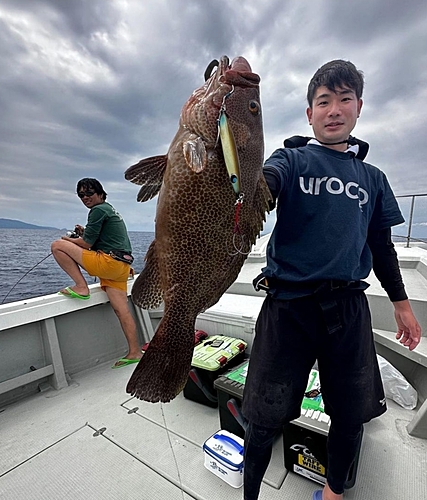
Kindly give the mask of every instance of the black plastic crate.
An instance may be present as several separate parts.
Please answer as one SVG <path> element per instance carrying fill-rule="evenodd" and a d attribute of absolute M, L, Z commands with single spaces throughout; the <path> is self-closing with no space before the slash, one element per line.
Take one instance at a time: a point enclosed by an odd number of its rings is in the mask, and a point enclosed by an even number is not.
<path fill-rule="evenodd" d="M 327 470 L 327 454 L 326 450 L 327 436 L 318 430 L 310 429 L 299 425 L 294 421 L 285 426 L 283 431 L 284 447 L 284 457 L 286 470 L 296 473 L 319 483 L 324 484 L 326 480 Z M 358 466 L 363 431 L 362 431 L 355 460 L 351 467 L 344 488 L 349 489 L 355 485 Z"/>
<path fill-rule="evenodd" d="M 218 395 L 219 415 L 221 428 L 243 438 L 245 423 L 241 411 L 241 404 L 243 396 L 244 384 L 245 377 L 243 375 L 247 368 L 248 362 L 247 360 L 215 380 L 214 385 Z"/>

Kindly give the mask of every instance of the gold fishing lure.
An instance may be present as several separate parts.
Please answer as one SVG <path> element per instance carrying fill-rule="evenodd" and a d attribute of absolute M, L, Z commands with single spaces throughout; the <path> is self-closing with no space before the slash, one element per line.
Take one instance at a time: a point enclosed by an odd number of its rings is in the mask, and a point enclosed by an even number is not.
<path fill-rule="evenodd" d="M 233 240 L 234 251 L 230 255 L 244 254 L 247 255 L 251 248 L 246 252 L 243 251 L 246 238 L 241 232 L 239 224 L 240 213 L 245 195 L 241 191 L 240 166 L 235 139 L 227 120 L 225 100 L 234 92 L 234 85 L 231 90 L 224 96 L 220 110 L 218 120 L 218 135 L 217 142 L 220 138 L 225 163 L 231 184 L 236 195 Z"/>
<path fill-rule="evenodd" d="M 232 87 L 231 91 L 224 96 L 218 119 L 218 124 L 219 136 L 221 140 L 221 144 L 225 162 L 230 181 L 235 192 L 238 197 L 241 195 L 240 170 L 239 158 L 238 156 L 237 149 L 233 133 L 228 123 L 226 112 L 225 100 L 234 92 L 234 87 Z"/>

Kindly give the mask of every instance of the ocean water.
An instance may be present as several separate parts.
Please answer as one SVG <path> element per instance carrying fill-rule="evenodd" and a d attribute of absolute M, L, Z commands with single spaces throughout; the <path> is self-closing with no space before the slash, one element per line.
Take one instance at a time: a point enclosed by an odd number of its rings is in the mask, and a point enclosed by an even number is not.
<path fill-rule="evenodd" d="M 55 293 L 65 286 L 73 285 L 73 281 L 68 276 L 58 265 L 51 254 L 50 246 L 53 241 L 60 238 L 65 232 L 58 230 L 0 229 L 0 304 L 36 297 L 48 294 Z M 144 258 L 150 244 L 154 237 L 154 232 L 134 232 L 130 231 L 129 236 L 132 244 L 135 260 L 132 266 L 138 274 L 144 266 Z M 89 285 L 94 283 L 96 279 L 84 273 Z"/>
<path fill-rule="evenodd" d="M 58 265 L 50 253 L 50 246 L 53 241 L 61 237 L 65 233 L 60 230 L 0 229 L 0 304 L 36 297 L 57 292 L 62 288 L 74 284 L 68 276 Z M 144 258 L 150 244 L 154 238 L 154 232 L 138 232 L 130 231 L 129 236 L 132 244 L 135 260 L 133 264 L 136 273 L 140 273 L 144 265 Z M 427 242 L 427 222 L 413 224 L 411 236 L 419 241 Z M 407 228 L 399 226 L 393 229 L 394 241 L 404 241 L 407 233 Z M 83 272 L 89 284 L 95 283 L 95 279 Z M 427 205 L 421 219 L 427 221 Z"/>

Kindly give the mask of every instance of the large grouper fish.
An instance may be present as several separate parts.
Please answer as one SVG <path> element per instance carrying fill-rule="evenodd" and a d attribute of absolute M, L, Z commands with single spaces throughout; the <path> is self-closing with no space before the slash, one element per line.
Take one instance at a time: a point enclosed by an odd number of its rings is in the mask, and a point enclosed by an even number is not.
<path fill-rule="evenodd" d="M 147 201 L 159 193 L 155 225 L 155 237 L 146 255 L 144 268 L 134 283 L 131 294 L 132 302 L 144 309 L 156 308 L 164 301 L 164 314 L 146 352 L 135 369 L 127 385 L 127 392 L 140 399 L 151 402 L 167 402 L 175 398 L 185 386 L 191 366 L 195 335 L 195 322 L 198 314 L 215 304 L 235 280 L 251 248 L 262 228 L 272 198 L 262 173 L 264 146 L 259 84 L 260 78 L 252 70 L 245 58 L 237 57 L 231 62 L 224 55 L 220 61 L 213 61 L 205 74 L 205 83 L 195 90 L 182 108 L 179 127 L 166 155 L 147 158 L 128 168 L 124 175 L 126 179 L 142 186 L 137 197 L 138 201 Z"/>

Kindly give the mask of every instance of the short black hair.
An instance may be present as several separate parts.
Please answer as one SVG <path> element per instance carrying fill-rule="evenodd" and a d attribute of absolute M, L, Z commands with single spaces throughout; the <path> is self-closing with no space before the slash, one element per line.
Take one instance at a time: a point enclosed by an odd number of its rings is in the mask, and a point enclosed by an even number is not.
<path fill-rule="evenodd" d="M 107 196 L 107 194 L 104 189 L 100 182 L 97 179 L 93 178 L 84 178 L 80 180 L 79 180 L 77 184 L 77 193 L 82 189 L 95 191 L 96 194 L 102 195 L 104 202 Z"/>
<path fill-rule="evenodd" d="M 312 78 L 308 86 L 307 95 L 307 100 L 311 109 L 316 90 L 320 87 L 325 86 L 331 91 L 335 92 L 336 88 L 348 87 L 354 91 L 358 99 L 362 98 L 364 82 L 363 72 L 357 69 L 355 65 L 349 61 L 339 60 L 334 60 L 325 64 L 318 69 Z"/>

